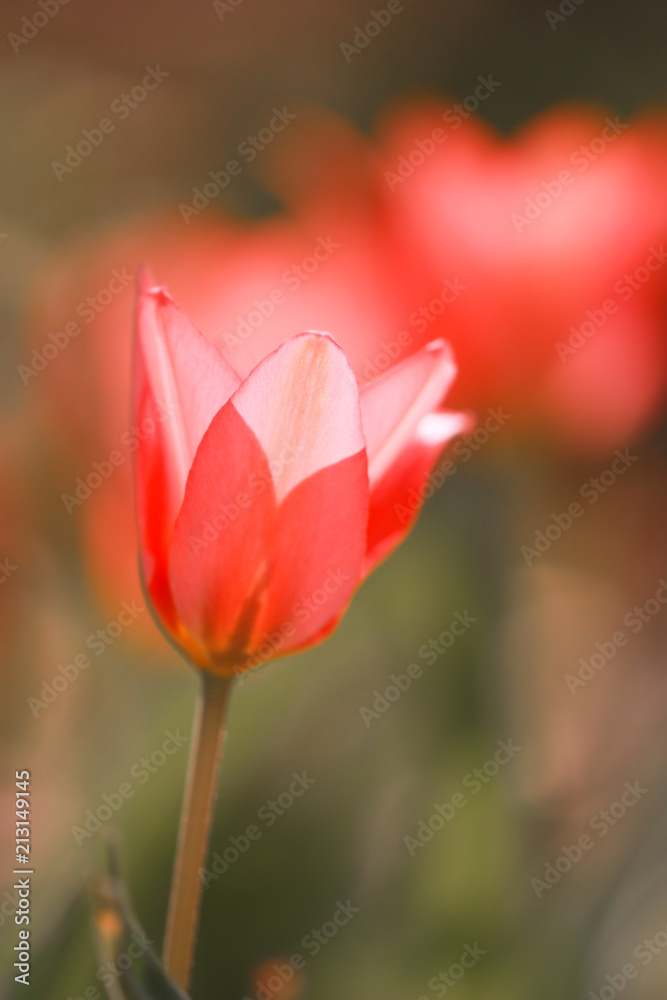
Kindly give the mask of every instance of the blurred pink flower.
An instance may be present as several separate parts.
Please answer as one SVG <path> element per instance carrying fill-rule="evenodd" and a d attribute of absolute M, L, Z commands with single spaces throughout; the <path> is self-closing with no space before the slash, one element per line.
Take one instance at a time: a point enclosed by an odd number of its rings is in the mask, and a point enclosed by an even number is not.
<path fill-rule="evenodd" d="M 613 448 L 636 435 L 657 412 L 667 376 L 666 296 L 667 250 L 660 242 L 667 237 L 667 121 L 657 117 L 630 122 L 586 108 L 560 108 L 542 114 L 507 141 L 477 120 L 456 118 L 441 105 L 407 109 L 386 118 L 381 133 L 383 157 L 377 181 L 398 227 L 434 278 L 456 277 L 467 289 L 431 328 L 431 334 L 446 329 L 460 359 L 462 378 L 457 390 L 458 400 L 480 408 L 498 403 L 550 426 L 568 447 L 601 450 Z M 429 135 L 439 126 L 446 136 L 407 179 L 395 182 L 391 176 L 401 155 L 414 149 L 415 138 Z"/>
<path fill-rule="evenodd" d="M 546 433 L 569 450 L 604 451 L 627 441 L 656 416 L 667 378 L 665 311 L 667 300 L 667 251 L 660 241 L 667 239 L 667 120 L 656 115 L 627 122 L 603 111 L 577 106 L 557 108 L 540 115 L 507 140 L 474 116 L 464 118 L 451 104 L 433 100 L 395 106 L 383 115 L 373 142 L 361 138 L 347 123 L 324 111 L 300 116 L 283 143 L 262 160 L 267 181 L 296 214 L 311 218 L 361 221 L 399 264 L 412 304 L 400 320 L 411 337 L 411 351 L 433 336 L 445 336 L 453 345 L 462 371 L 454 391 L 455 403 L 479 411 L 503 404 L 513 414 L 513 431 Z"/>

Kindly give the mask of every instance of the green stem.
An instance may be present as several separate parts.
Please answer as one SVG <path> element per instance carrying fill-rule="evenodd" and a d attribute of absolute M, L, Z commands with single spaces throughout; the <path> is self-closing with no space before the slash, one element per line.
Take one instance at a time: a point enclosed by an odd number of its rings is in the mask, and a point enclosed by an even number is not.
<path fill-rule="evenodd" d="M 224 721 L 233 679 L 204 672 L 191 737 L 190 755 L 167 918 L 163 956 L 167 971 L 184 992 L 188 993 L 197 935 L 203 884 L 198 871 L 204 866 L 213 816 L 219 769 L 226 730 Z"/>

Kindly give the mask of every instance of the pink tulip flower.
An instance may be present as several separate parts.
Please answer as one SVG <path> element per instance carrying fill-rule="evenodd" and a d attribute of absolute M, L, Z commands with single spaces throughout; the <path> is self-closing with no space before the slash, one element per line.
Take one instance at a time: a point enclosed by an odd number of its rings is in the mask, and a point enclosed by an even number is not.
<path fill-rule="evenodd" d="M 136 452 L 135 475 L 142 576 L 155 615 L 172 642 L 198 667 L 224 677 L 239 673 L 264 660 L 301 650 L 325 638 L 339 621 L 358 584 L 407 533 L 414 518 L 397 518 L 394 506 L 410 487 L 422 487 L 444 443 L 468 426 L 467 416 L 438 410 L 457 371 L 446 343 L 436 340 L 360 389 L 343 349 L 328 334 L 309 332 L 289 337 L 242 377 L 216 346 L 204 337 L 164 290 L 143 280 L 139 292 L 134 373 L 134 423 L 145 429 Z"/>

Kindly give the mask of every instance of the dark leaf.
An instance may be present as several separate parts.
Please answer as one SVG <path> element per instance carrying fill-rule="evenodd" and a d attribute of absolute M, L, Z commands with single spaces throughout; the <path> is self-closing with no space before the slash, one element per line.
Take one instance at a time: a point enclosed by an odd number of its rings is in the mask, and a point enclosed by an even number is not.
<path fill-rule="evenodd" d="M 94 905 L 93 920 L 96 951 L 99 964 L 98 976 L 103 981 L 109 1000 L 188 1000 L 188 998 L 170 978 L 153 946 L 154 942 L 148 940 L 130 906 L 129 898 L 119 872 L 117 850 L 110 846 L 110 873 L 96 878 L 92 885 Z"/>

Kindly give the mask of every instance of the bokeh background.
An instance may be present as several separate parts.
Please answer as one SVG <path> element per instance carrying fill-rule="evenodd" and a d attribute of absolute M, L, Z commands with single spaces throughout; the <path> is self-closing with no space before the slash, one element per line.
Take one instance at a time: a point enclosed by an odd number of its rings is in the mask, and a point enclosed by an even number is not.
<path fill-rule="evenodd" d="M 451 339 L 461 367 L 453 403 L 477 414 L 477 436 L 450 449 L 409 540 L 363 585 L 337 633 L 324 646 L 267 667 L 237 687 L 210 851 L 222 853 L 255 822 L 263 835 L 206 889 L 192 996 L 209 1000 L 348 997 L 416 1000 L 456 991 L 461 1000 L 663 998 L 667 981 L 665 675 L 667 545 L 664 388 L 667 375 L 667 142 L 664 5 L 649 2 L 507 3 L 405 1 L 379 32 L 355 36 L 386 4 L 254 0 L 53 5 L 5 0 L 3 7 L 0 227 L 1 358 L 0 534 L 3 685 L 0 949 L 6 998 L 23 995 L 12 981 L 14 770 L 31 770 L 34 878 L 32 996 L 52 1000 L 103 995 L 91 939 L 87 881 L 104 867 L 104 835 L 115 826 L 132 901 L 148 936 L 160 946 L 187 752 L 160 753 L 167 733 L 189 734 L 197 682 L 144 613 L 98 656 L 86 642 L 139 594 L 130 501 L 129 455 L 110 475 L 82 486 L 127 434 L 133 273 L 146 262 L 213 341 L 242 354 L 255 348 L 243 325 L 276 288 L 285 299 L 259 326 L 276 340 L 304 328 L 329 329 L 347 346 L 360 381 L 435 336 Z M 101 829 L 84 837 L 75 830 L 128 780 L 136 791 Z M 349 900 L 360 911 L 315 954 L 302 942 Z M 270 826 L 257 812 L 289 789 L 295 772 L 316 779 Z M 268 127 L 277 107 L 296 117 L 249 162 L 238 146 Z M 492 759 L 500 739 L 522 749 L 475 792 L 466 776 Z M 457 612 L 476 621 L 433 661 L 423 648 L 448 630 Z M 266 977 L 298 951 L 308 958 L 303 973 L 279 992 Z M 243 167 L 224 189 L 182 209 L 234 157 Z M 79 163 L 64 156 L 107 116 L 115 125 Z M 376 701 L 411 662 L 424 670 L 396 702 Z M 427 839 L 425 823 L 461 790 L 468 803 Z M 485 952 L 461 980 L 443 978 L 469 945 Z M 85 650 L 92 665 L 55 692 L 51 682 Z M 152 92 L 135 92 L 151 66 L 167 74 Z M 335 248 L 311 271 L 307 261 L 320 240 Z M 574 846 L 585 835 L 593 845 L 578 858 Z"/>

